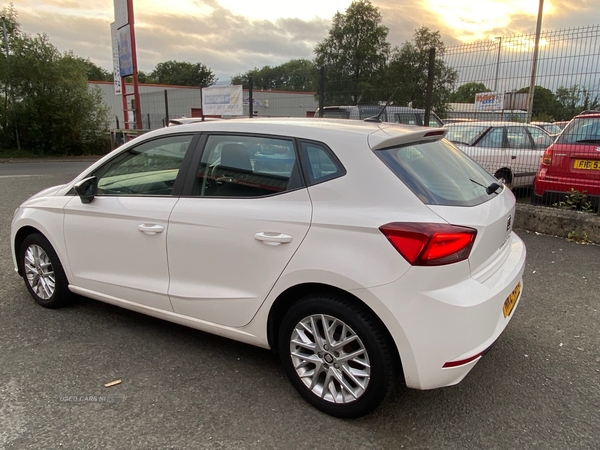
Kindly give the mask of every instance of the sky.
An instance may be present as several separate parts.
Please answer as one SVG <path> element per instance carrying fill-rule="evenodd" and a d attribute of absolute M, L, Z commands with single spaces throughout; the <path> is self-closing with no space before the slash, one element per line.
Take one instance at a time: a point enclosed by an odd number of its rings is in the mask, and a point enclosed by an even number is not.
<path fill-rule="evenodd" d="M 314 59 L 314 46 L 327 37 L 334 13 L 346 11 L 352 0 L 170 0 L 133 0 L 139 69 L 149 73 L 160 62 L 171 60 L 203 63 L 214 72 L 220 83 L 225 83 L 233 76 L 268 65 L 273 67 L 298 58 Z M 383 15 L 383 24 L 389 28 L 388 41 L 396 47 L 411 39 L 416 29 L 423 26 L 440 33 L 446 46 L 488 39 L 498 36 L 535 32 L 539 0 L 371 0 Z M 22 30 L 33 35 L 44 33 L 61 52 L 71 50 L 78 56 L 87 58 L 104 69 L 112 71 L 112 55 L 109 23 L 114 21 L 113 0 L 14 0 Z M 569 28 L 600 23 L 600 0 L 544 0 L 543 30 Z"/>

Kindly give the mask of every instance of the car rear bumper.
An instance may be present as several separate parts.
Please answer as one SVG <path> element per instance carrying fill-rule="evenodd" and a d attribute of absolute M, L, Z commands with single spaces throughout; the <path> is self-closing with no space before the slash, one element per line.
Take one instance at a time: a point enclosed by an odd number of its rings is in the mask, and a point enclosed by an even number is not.
<path fill-rule="evenodd" d="M 415 289 L 402 282 L 405 276 L 393 283 L 368 290 L 387 306 L 390 314 L 384 320 L 397 345 L 408 387 L 419 389 L 430 389 L 453 385 L 461 381 L 498 338 L 513 316 L 523 291 L 522 277 L 525 265 L 526 249 L 520 238 L 512 233 L 506 248 L 488 266 L 494 270 L 478 271 L 479 275 L 464 277 L 459 282 L 443 287 Z M 422 287 L 431 287 L 433 277 L 437 278 L 431 267 L 413 267 L 410 271 L 423 273 L 412 273 L 410 280 L 422 279 Z M 520 288 L 510 313 L 505 317 L 502 307 L 518 285 Z"/>
<path fill-rule="evenodd" d="M 534 194 L 539 197 L 548 198 L 555 197 L 559 194 L 564 194 L 569 193 L 572 188 L 580 192 L 585 192 L 588 196 L 595 197 L 600 197 L 600 180 L 596 179 L 587 179 L 579 177 L 565 176 L 552 176 L 547 174 L 547 171 L 542 168 L 535 177 L 534 184 Z"/>

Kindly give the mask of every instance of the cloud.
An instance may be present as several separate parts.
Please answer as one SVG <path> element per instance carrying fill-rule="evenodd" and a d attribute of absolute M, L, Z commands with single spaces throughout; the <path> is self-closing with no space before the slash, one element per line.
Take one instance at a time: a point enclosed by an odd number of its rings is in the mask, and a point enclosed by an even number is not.
<path fill-rule="evenodd" d="M 150 72 L 158 63 L 169 60 L 200 62 L 208 66 L 222 82 L 233 76 L 264 65 L 275 66 L 296 58 L 313 59 L 313 48 L 328 35 L 334 11 L 343 12 L 351 0 L 333 0 L 324 4 L 319 0 L 306 0 L 293 4 L 305 9 L 300 18 L 288 17 L 296 13 L 288 3 L 283 1 L 270 8 L 273 2 L 259 3 L 247 1 L 234 5 L 234 0 L 179 0 L 169 3 L 162 0 L 136 0 L 136 33 L 139 68 Z M 456 45 L 463 42 L 513 34 L 530 33 L 535 30 L 535 19 L 530 10 L 537 11 L 536 0 L 373 0 L 373 4 L 381 10 L 384 25 L 389 27 L 388 41 L 394 46 L 399 46 L 413 37 L 415 30 L 422 26 L 441 33 L 446 46 Z M 114 20 L 112 0 L 98 0 L 94 2 L 84 2 L 72 0 L 20 0 L 17 9 L 23 30 L 35 34 L 45 32 L 52 43 L 62 51 L 72 49 L 75 54 L 90 59 L 101 67 L 111 70 L 112 58 L 109 24 Z M 596 0 L 546 0 L 544 29 L 563 28 L 600 22 L 600 14 Z M 314 7 L 321 3 L 326 9 Z M 477 15 L 472 11 L 484 11 Z M 313 9 L 321 15 L 312 14 Z M 228 5 L 236 10 L 226 9 Z"/>

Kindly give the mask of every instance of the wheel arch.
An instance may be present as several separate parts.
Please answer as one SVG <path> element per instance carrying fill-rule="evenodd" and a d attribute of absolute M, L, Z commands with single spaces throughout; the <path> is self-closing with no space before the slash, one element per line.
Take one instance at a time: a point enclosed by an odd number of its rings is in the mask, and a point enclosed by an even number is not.
<path fill-rule="evenodd" d="M 23 277 L 22 265 L 19 256 L 20 249 L 25 239 L 29 236 L 37 233 L 43 235 L 42 231 L 32 226 L 28 225 L 19 229 L 16 233 L 14 239 L 14 256 L 17 263 L 18 274 Z"/>
<path fill-rule="evenodd" d="M 278 340 L 280 324 L 288 310 L 297 302 L 307 295 L 314 293 L 322 293 L 339 296 L 363 309 L 377 324 L 384 334 L 396 363 L 398 364 L 399 369 L 398 373 L 403 373 L 400 355 L 396 344 L 388 328 L 371 307 L 353 294 L 338 287 L 321 283 L 303 283 L 290 287 L 282 292 L 273 303 L 270 308 L 267 323 L 267 337 L 270 348 L 276 352 L 278 348 Z"/>

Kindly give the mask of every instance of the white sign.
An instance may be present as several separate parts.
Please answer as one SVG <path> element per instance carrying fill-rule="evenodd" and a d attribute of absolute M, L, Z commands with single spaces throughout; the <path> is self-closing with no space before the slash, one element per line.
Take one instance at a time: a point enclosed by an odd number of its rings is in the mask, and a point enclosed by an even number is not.
<path fill-rule="evenodd" d="M 202 109 L 204 115 L 240 116 L 243 115 L 243 94 L 241 85 L 236 86 L 218 87 L 202 88 Z"/>
<path fill-rule="evenodd" d="M 127 0 L 114 0 L 114 17 L 117 30 L 118 29 L 128 24 L 129 23 L 128 14 L 127 4 Z"/>
<path fill-rule="evenodd" d="M 476 94 L 475 99 L 475 111 L 495 111 L 504 109 L 503 103 L 504 95 L 493 92 L 488 92 L 486 93 L 480 93 Z"/>
<path fill-rule="evenodd" d="M 119 54 L 117 33 L 117 29 L 116 22 L 112 22 L 110 26 L 111 31 L 111 35 L 113 58 L 113 74 L 115 91 L 115 95 L 121 95 L 121 78 L 120 73 Z"/>

